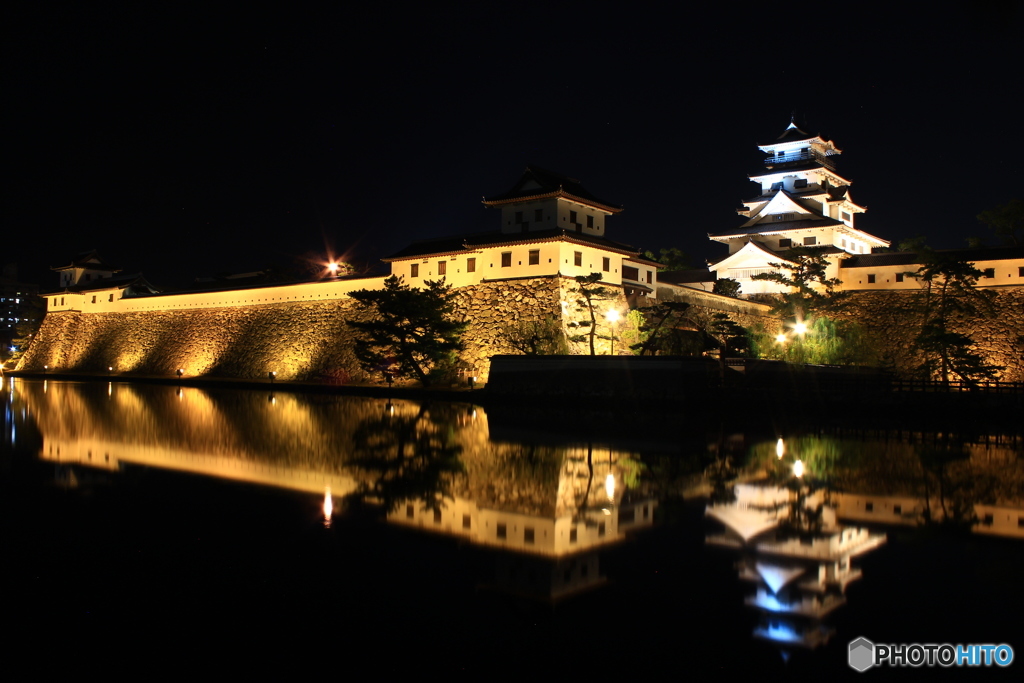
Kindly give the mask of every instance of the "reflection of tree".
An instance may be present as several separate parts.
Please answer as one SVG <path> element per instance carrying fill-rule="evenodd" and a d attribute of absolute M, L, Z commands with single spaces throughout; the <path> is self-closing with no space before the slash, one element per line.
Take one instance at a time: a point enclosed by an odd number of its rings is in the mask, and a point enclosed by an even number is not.
<path fill-rule="evenodd" d="M 464 471 L 459 456 L 462 449 L 453 442 L 450 426 L 453 421 L 445 409 L 451 406 L 437 407 L 422 403 L 414 413 L 392 413 L 388 407 L 382 416 L 364 419 L 353 432 L 353 455 L 348 464 L 360 482 L 359 495 L 377 500 L 389 511 L 393 511 L 401 502 L 420 499 L 427 508 L 439 509 L 444 506 L 444 499 L 453 499 L 452 488 L 455 477 Z"/>

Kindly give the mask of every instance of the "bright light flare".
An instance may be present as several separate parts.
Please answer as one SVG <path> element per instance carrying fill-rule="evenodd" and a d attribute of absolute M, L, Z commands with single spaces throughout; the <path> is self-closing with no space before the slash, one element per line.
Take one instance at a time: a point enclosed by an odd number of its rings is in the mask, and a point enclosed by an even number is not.
<path fill-rule="evenodd" d="M 324 523 L 326 527 L 330 526 L 332 516 L 334 507 L 333 504 L 333 500 L 330 487 L 326 487 L 323 506 Z"/>
<path fill-rule="evenodd" d="M 606 476 L 605 485 L 605 489 L 606 495 L 609 501 L 614 501 L 616 484 L 614 475 L 610 473 Z"/>
<path fill-rule="evenodd" d="M 794 325 L 794 332 L 801 335 L 806 334 L 808 328 L 806 324 L 802 322 L 799 322 Z"/>
<path fill-rule="evenodd" d="M 614 324 L 616 322 L 620 319 L 620 315 L 617 310 L 613 309 L 608 311 L 605 315 L 606 318 L 609 322 Z"/>
<path fill-rule="evenodd" d="M 800 460 L 796 460 L 793 465 L 793 473 L 795 477 L 800 478 L 803 476 L 805 469 L 804 463 Z"/>
<path fill-rule="evenodd" d="M 328 272 L 333 276 L 337 275 L 340 265 L 336 262 L 330 262 L 327 266 Z"/>
<path fill-rule="evenodd" d="M 775 341 L 778 343 L 785 343 L 787 340 L 786 334 L 781 333 L 777 335 L 776 334 Z"/>
<path fill-rule="evenodd" d="M 779 459 L 783 458 L 785 451 L 785 447 L 783 438 L 778 438 L 776 446 L 776 454 Z"/>

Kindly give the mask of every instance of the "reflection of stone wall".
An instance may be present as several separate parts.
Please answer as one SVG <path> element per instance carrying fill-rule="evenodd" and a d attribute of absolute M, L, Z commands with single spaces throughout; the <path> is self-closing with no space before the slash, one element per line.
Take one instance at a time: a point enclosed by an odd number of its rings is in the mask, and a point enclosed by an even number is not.
<path fill-rule="evenodd" d="M 850 294 L 847 316 L 863 325 L 879 352 L 880 357 L 891 359 L 898 373 L 907 374 L 921 362 L 912 344 L 920 328 L 920 314 L 916 311 L 918 293 L 903 291 L 880 291 L 876 292 L 855 292 Z M 995 288 L 994 314 L 990 317 L 955 317 L 952 330 L 970 336 L 976 344 L 976 350 L 993 363 L 1006 367 L 1002 379 L 1006 381 L 1024 381 L 1024 287 Z"/>

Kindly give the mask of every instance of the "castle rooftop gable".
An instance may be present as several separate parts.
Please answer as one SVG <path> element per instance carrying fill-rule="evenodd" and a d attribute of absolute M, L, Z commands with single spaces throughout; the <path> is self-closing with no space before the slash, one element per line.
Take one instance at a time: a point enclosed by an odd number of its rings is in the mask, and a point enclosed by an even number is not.
<path fill-rule="evenodd" d="M 610 214 L 616 214 L 622 211 L 622 207 L 599 199 L 582 186 L 579 180 L 534 166 L 528 166 L 519 181 L 509 190 L 504 193 L 484 198 L 483 202 L 486 206 L 495 207 L 507 204 L 551 198 L 564 199 L 593 207 Z"/>

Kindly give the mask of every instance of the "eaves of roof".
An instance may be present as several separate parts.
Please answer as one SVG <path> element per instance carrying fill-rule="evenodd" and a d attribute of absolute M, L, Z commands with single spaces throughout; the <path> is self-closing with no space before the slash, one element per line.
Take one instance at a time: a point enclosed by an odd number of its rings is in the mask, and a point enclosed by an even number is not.
<path fill-rule="evenodd" d="M 546 230 L 515 234 L 496 232 L 459 235 L 439 239 L 416 242 L 381 260 L 388 262 L 434 256 L 468 253 L 490 247 L 498 247 L 561 241 L 596 247 L 627 255 L 634 260 L 639 256 L 639 250 L 631 246 L 583 233 L 570 232 L 562 229 Z"/>

